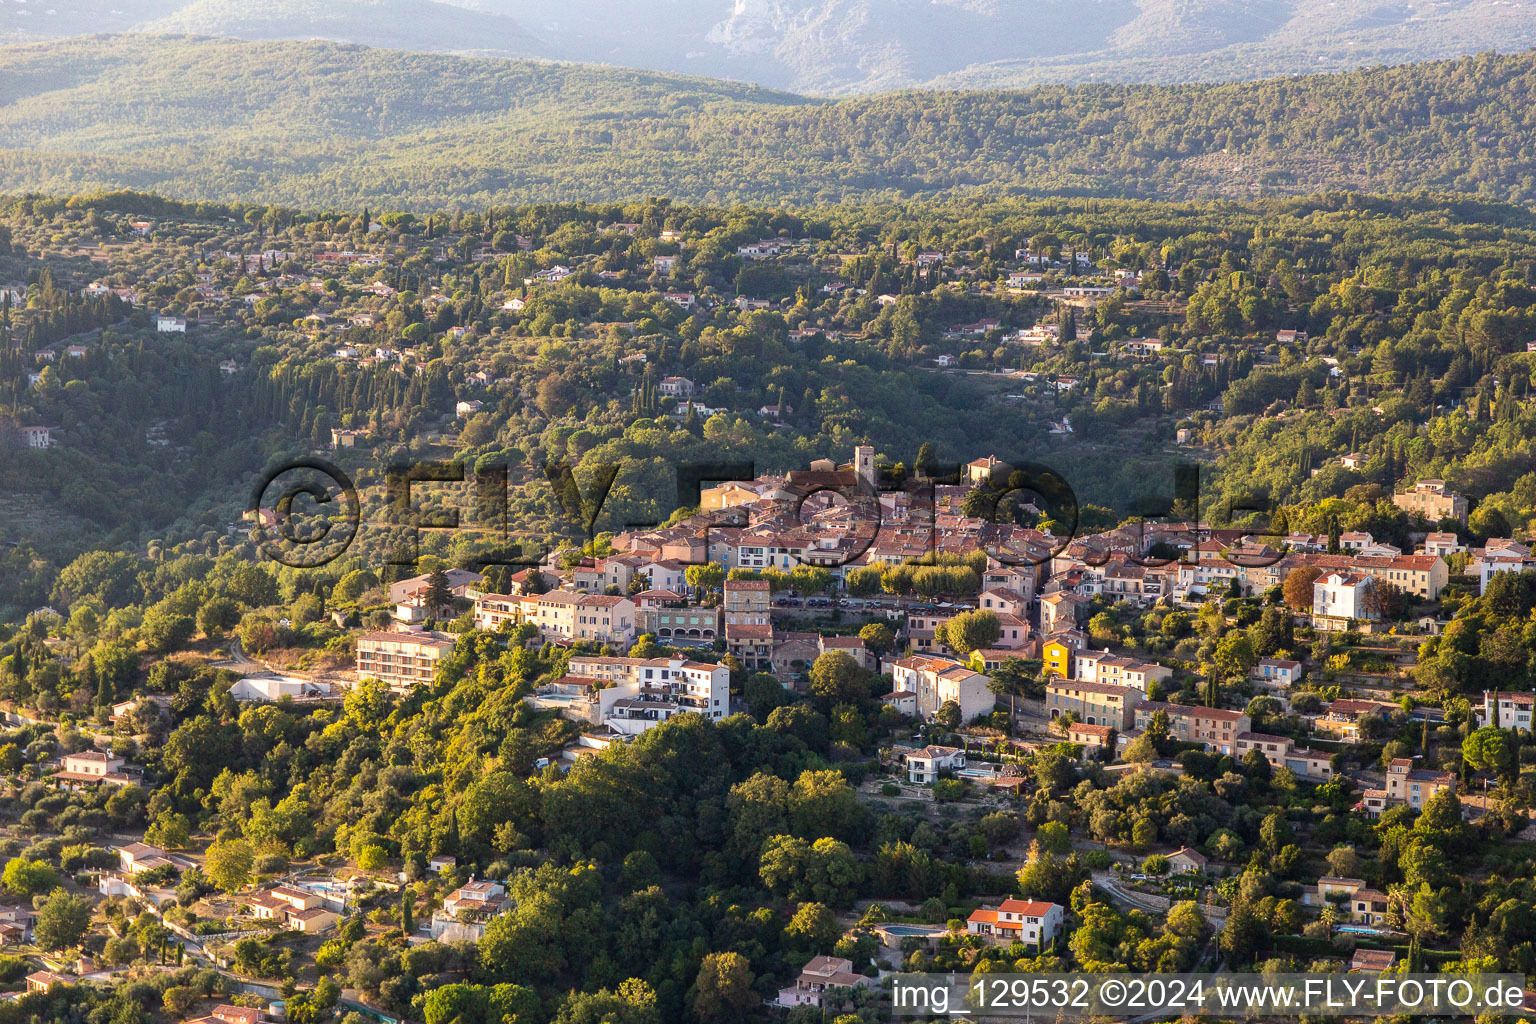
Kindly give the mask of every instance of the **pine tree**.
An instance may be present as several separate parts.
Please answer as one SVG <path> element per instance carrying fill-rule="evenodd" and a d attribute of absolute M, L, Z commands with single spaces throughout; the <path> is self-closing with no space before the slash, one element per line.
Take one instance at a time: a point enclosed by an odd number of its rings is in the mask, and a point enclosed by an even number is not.
<path fill-rule="evenodd" d="M 430 574 L 424 597 L 424 605 L 430 612 L 440 612 L 446 609 L 451 609 L 453 598 L 452 590 L 447 575 L 441 568 L 437 568 Z"/>
<path fill-rule="evenodd" d="M 111 682 L 104 676 L 99 676 L 95 679 L 96 689 L 95 704 L 101 708 L 110 708 L 115 696 Z M 96 676 L 95 663 L 87 658 L 86 665 L 90 675 Z"/>
<path fill-rule="evenodd" d="M 1316 396 L 1316 390 L 1310 378 L 1303 379 L 1298 395 L 1298 405 L 1302 408 L 1308 408 L 1315 402 Z"/>

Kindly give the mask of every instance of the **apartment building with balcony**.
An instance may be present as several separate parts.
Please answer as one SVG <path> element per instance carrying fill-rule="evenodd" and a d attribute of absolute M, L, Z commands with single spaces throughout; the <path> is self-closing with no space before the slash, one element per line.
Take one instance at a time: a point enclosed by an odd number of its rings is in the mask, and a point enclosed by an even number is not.
<path fill-rule="evenodd" d="M 455 641 L 450 637 L 428 632 L 386 632 L 369 633 L 358 638 L 357 645 L 356 667 L 359 678 L 377 678 L 397 692 L 405 693 L 420 685 L 431 683 L 434 679 L 440 662 L 453 652 Z"/>

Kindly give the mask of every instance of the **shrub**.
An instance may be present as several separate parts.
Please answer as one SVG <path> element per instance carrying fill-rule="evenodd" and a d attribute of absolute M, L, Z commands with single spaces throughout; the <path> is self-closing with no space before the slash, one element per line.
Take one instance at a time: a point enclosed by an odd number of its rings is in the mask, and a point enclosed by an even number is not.
<path fill-rule="evenodd" d="M 932 788 L 935 801 L 940 803 L 958 801 L 965 795 L 965 784 L 962 780 L 954 779 L 940 779 L 935 782 Z"/>
<path fill-rule="evenodd" d="M 280 854 L 264 854 L 256 858 L 254 866 L 257 873 L 263 875 L 273 875 L 283 873 L 288 868 L 288 859 Z"/>

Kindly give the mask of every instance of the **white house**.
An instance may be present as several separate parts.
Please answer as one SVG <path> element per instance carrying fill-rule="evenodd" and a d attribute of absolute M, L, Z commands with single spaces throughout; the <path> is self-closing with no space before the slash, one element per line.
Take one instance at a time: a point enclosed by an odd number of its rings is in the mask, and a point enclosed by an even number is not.
<path fill-rule="evenodd" d="M 917 784 L 931 784 L 939 778 L 941 771 L 964 768 L 966 764 L 965 752 L 959 748 L 934 745 L 930 745 L 907 753 L 905 759 L 908 781 Z"/>
<path fill-rule="evenodd" d="M 340 696 L 329 683 L 315 682 L 290 676 L 273 675 L 255 676 L 242 676 L 231 685 L 229 692 L 233 699 L 244 702 L 276 702 L 286 697 L 298 700 L 322 700 Z"/>
<path fill-rule="evenodd" d="M 1487 547 L 1467 566 L 1467 574 L 1477 576 L 1479 583 L 1479 594 L 1484 593 L 1493 576 L 1502 572 L 1522 572 L 1532 568 L 1533 563 L 1527 548 L 1512 542 L 1506 547 L 1495 548 L 1491 540 Z"/>
<path fill-rule="evenodd" d="M 1431 532 L 1426 536 L 1421 553 L 1427 555 L 1435 555 L 1446 557 L 1464 550 L 1456 534 L 1447 532 Z"/>
<path fill-rule="evenodd" d="M 18 435 L 27 448 L 46 449 L 54 445 L 50 427 L 37 425 L 18 427 Z"/>
<path fill-rule="evenodd" d="M 1533 712 L 1536 708 L 1536 692 L 1484 691 L 1482 706 L 1474 709 L 1480 726 L 1492 725 L 1505 730 L 1528 730 L 1532 728 Z"/>
<path fill-rule="evenodd" d="M 1250 671 L 1250 677 L 1254 682 L 1280 688 L 1288 688 L 1302 679 L 1306 675 L 1302 664 L 1298 661 L 1284 659 L 1264 658 L 1258 661 Z"/>
<path fill-rule="evenodd" d="M 79 784 L 90 784 L 103 782 L 119 785 L 134 781 L 120 771 L 124 763 L 123 758 L 105 751 L 88 750 L 64 755 L 61 759 L 61 770 L 51 777 L 64 783 Z"/>
<path fill-rule="evenodd" d="M 571 658 L 568 667 L 569 676 L 584 681 L 602 681 L 611 685 L 601 691 L 603 695 L 622 695 L 639 703 L 672 704 L 681 712 L 694 712 L 715 720 L 723 718 L 728 714 L 730 672 L 726 666 L 695 662 L 676 657 L 649 659 L 587 655 L 578 655 Z M 610 716 L 626 718 L 626 725 L 643 709 L 633 705 L 627 705 Z M 606 723 L 617 732 L 636 732 L 644 729 L 620 728 L 613 720 Z"/>
<path fill-rule="evenodd" d="M 1375 581 L 1371 576 L 1342 571 L 1335 571 L 1318 578 L 1314 585 L 1312 612 L 1315 626 L 1325 629 L 1346 629 L 1352 620 L 1372 620 L 1380 617 L 1370 604 Z"/>
<path fill-rule="evenodd" d="M 1061 933 L 1064 919 L 1064 910 L 1060 905 L 1044 901 L 1022 900 L 1009 897 L 996 908 L 980 908 L 972 913 L 967 921 L 967 933 L 981 936 L 991 943 L 1002 945 L 1017 941 L 1041 950 L 1051 947 Z"/>
<path fill-rule="evenodd" d="M 502 884 L 489 881 L 471 881 L 448 895 L 440 908 L 433 913 L 428 931 L 434 940 L 459 941 L 476 941 L 483 937 L 487 924 L 497 916 L 511 909 L 512 903 Z"/>
<path fill-rule="evenodd" d="M 156 317 L 156 329 L 158 333 L 185 333 L 187 328 L 187 321 L 183 318 L 162 315 Z"/>

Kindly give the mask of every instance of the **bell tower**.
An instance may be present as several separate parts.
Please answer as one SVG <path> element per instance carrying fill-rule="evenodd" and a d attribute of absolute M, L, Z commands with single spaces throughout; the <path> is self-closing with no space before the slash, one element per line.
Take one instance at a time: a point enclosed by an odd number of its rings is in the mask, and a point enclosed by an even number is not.
<path fill-rule="evenodd" d="M 860 445 L 855 448 L 854 468 L 858 479 L 861 484 L 871 489 L 875 489 L 877 485 L 875 459 L 875 451 L 872 445 Z"/>

